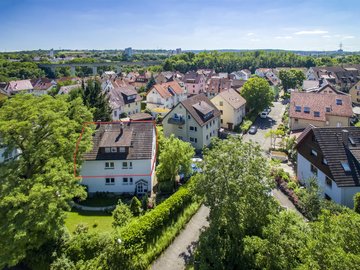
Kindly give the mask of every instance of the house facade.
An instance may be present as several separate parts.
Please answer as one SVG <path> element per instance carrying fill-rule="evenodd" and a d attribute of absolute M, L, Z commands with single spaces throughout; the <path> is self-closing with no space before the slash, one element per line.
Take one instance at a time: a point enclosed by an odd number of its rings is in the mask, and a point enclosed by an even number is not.
<path fill-rule="evenodd" d="M 310 124 L 319 127 L 345 127 L 350 125 L 350 118 L 353 114 L 352 110 L 351 99 L 349 95 L 330 93 L 323 93 L 291 92 L 289 111 L 289 123 L 291 131 L 305 129 Z"/>
<path fill-rule="evenodd" d="M 42 95 L 46 94 L 57 85 L 57 82 L 54 80 L 46 78 L 39 78 L 41 79 L 36 79 L 31 81 L 32 85 L 33 85 L 33 89 L 32 93 L 35 95 Z"/>
<path fill-rule="evenodd" d="M 105 124 L 101 124 L 98 128 L 93 138 L 93 149 L 89 152 L 85 154 L 83 158 L 84 162 L 81 169 L 81 175 L 82 179 L 81 184 L 86 186 L 89 193 L 102 192 L 139 194 L 151 193 L 155 176 L 156 142 L 155 124 L 151 121 L 131 121 L 129 122 L 116 122 Z"/>
<path fill-rule="evenodd" d="M 208 80 L 206 84 L 206 88 L 205 92 L 207 97 L 210 99 L 215 96 L 224 91 L 226 91 L 230 89 L 231 87 L 231 80 L 227 78 L 223 78 L 218 76 L 214 76 Z"/>
<path fill-rule="evenodd" d="M 229 75 L 232 75 L 234 79 L 241 80 L 245 80 L 245 81 L 249 79 L 251 76 L 251 72 L 249 70 L 245 69 L 244 70 L 236 71 L 237 72 L 233 72 Z"/>
<path fill-rule="evenodd" d="M 185 89 L 179 85 L 176 81 L 171 81 L 166 83 L 160 84 L 155 84 L 148 92 L 146 98 L 146 107 L 151 110 L 158 108 L 169 109 L 173 108 L 175 106 L 180 102 L 187 98 Z"/>
<path fill-rule="evenodd" d="M 352 103 L 353 103 L 358 106 L 360 105 L 360 81 L 358 82 L 352 86 L 349 92 L 349 93 L 351 97 Z"/>
<path fill-rule="evenodd" d="M 178 138 L 186 142 L 190 142 L 195 149 L 199 150 L 210 144 L 212 137 L 217 137 L 220 126 L 220 112 L 204 94 L 199 94 L 178 103 L 163 119 L 163 125 L 164 135 L 167 137 L 173 134 Z"/>
<path fill-rule="evenodd" d="M 221 127 L 231 130 L 236 126 L 241 123 L 245 115 L 245 111 L 246 101 L 243 97 L 234 90 L 230 89 L 222 92 L 213 98 L 212 97 L 211 101 L 221 113 Z"/>
<path fill-rule="evenodd" d="M 185 84 L 185 86 L 188 92 L 188 94 L 192 94 L 194 95 L 205 92 L 206 82 L 206 76 L 201 73 L 193 72 L 189 72 L 184 75 L 184 79 L 183 80 Z"/>
<path fill-rule="evenodd" d="M 360 128 L 355 127 L 337 128 L 317 128 L 310 125 L 301 135 L 298 139 L 297 148 L 298 153 L 297 158 L 297 175 L 299 180 L 302 184 L 309 185 L 309 178 L 315 178 L 319 187 L 322 197 L 333 201 L 339 204 L 353 208 L 353 196 L 360 191 L 360 169 L 359 171 L 360 160 L 358 154 L 360 150 Z"/>
<path fill-rule="evenodd" d="M 19 80 L 15 81 L 11 81 L 5 86 L 5 90 L 9 95 L 13 95 L 19 93 L 32 93 L 33 89 L 33 85 L 32 85 L 30 80 Z"/>
<path fill-rule="evenodd" d="M 141 101 L 142 99 L 133 86 L 127 85 L 129 86 L 118 86 L 106 93 L 108 97 L 110 106 L 112 110 L 112 119 L 117 120 L 121 119 L 126 113 L 126 117 L 127 116 L 141 112 Z"/>

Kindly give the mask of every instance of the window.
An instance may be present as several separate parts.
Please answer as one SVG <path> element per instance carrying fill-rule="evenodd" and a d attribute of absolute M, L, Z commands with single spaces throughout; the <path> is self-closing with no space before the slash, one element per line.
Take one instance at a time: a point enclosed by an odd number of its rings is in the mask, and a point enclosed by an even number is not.
<path fill-rule="evenodd" d="M 115 183 L 115 179 L 113 178 L 105 178 L 105 185 L 114 185 Z"/>
<path fill-rule="evenodd" d="M 312 173 L 316 176 L 317 176 L 317 172 L 318 174 L 317 169 L 313 164 L 312 165 L 311 163 L 310 169 Z"/>
<path fill-rule="evenodd" d="M 206 134 L 206 140 L 210 139 L 209 138 L 208 134 L 207 136 Z"/>
<path fill-rule="evenodd" d="M 191 117 L 192 116 L 188 115 L 188 119 L 191 119 Z"/>
<path fill-rule="evenodd" d="M 328 163 L 326 159 L 324 158 L 323 157 L 322 163 L 326 165 L 328 165 Z"/>
<path fill-rule="evenodd" d="M 221 115 L 223 115 L 223 111 L 221 109 L 220 111 Z"/>
<path fill-rule="evenodd" d="M 311 155 L 313 156 L 317 156 L 317 152 L 313 149 L 311 149 Z"/>
<path fill-rule="evenodd" d="M 223 106 L 223 101 L 220 101 L 219 104 L 219 106 Z"/>
<path fill-rule="evenodd" d="M 208 129 L 208 124 L 206 124 L 206 129 Z"/>
<path fill-rule="evenodd" d="M 114 162 L 105 162 L 105 169 L 114 169 Z"/>
<path fill-rule="evenodd" d="M 221 125 L 223 123 L 223 119 L 221 119 Z"/>
<path fill-rule="evenodd" d="M 128 178 L 123 178 L 123 185 L 128 185 Z"/>
<path fill-rule="evenodd" d="M 332 185 L 332 180 L 328 177 L 326 175 L 325 181 L 326 185 L 330 187 L 331 189 Z"/>
<path fill-rule="evenodd" d="M 190 126 L 190 131 L 195 131 L 196 132 L 197 131 L 197 127 Z"/>
<path fill-rule="evenodd" d="M 301 112 L 301 106 L 295 106 L 295 111 L 297 112 Z"/>
<path fill-rule="evenodd" d="M 330 107 L 326 107 L 326 112 L 331 112 L 331 108 Z"/>
<path fill-rule="evenodd" d="M 304 107 L 304 113 L 310 113 L 310 108 L 308 107 Z"/>
<path fill-rule="evenodd" d="M 125 147 L 120 147 L 119 150 L 120 153 L 125 153 L 126 151 Z"/>
<path fill-rule="evenodd" d="M 314 111 L 314 117 L 320 117 L 320 112 L 316 111 Z"/>
<path fill-rule="evenodd" d="M 122 162 L 122 167 L 123 169 L 127 169 L 128 168 L 127 164 L 128 166 L 127 162 Z"/>
<path fill-rule="evenodd" d="M 105 149 L 105 153 L 110 153 L 111 150 L 110 147 L 106 147 Z"/>
<path fill-rule="evenodd" d="M 296 118 L 294 119 L 295 123 L 298 123 L 298 120 L 300 119 Z"/>
<path fill-rule="evenodd" d="M 133 185 L 133 178 L 129 178 L 129 184 L 132 185 Z"/>
<path fill-rule="evenodd" d="M 112 153 L 117 152 L 117 148 L 115 147 L 111 147 L 111 151 Z"/>
<path fill-rule="evenodd" d="M 129 162 L 129 168 L 132 169 L 132 162 Z"/>
<path fill-rule="evenodd" d="M 194 142 L 197 143 L 197 138 L 194 138 L 190 137 L 190 142 Z"/>
<path fill-rule="evenodd" d="M 178 126 L 178 129 L 183 129 L 183 127 L 182 126 Z"/>
<path fill-rule="evenodd" d="M 341 164 L 345 172 L 351 172 L 351 169 L 347 161 L 343 161 L 342 163 L 341 161 Z"/>
<path fill-rule="evenodd" d="M 336 99 L 336 105 L 342 105 L 342 100 L 340 99 Z"/>
<path fill-rule="evenodd" d="M 114 116 L 117 117 L 117 111 L 114 111 Z"/>

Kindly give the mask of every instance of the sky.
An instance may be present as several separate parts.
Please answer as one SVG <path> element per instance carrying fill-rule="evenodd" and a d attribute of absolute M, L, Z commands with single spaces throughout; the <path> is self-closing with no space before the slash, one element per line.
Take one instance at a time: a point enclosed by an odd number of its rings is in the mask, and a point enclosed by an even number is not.
<path fill-rule="evenodd" d="M 60 0 L 0 0 L 0 51 L 32 50 L 43 49 L 123 49 L 128 46 L 137 49 L 173 49 L 177 48 L 198 50 L 229 49 L 274 49 L 297 50 L 337 50 L 342 42 L 344 51 L 360 51 L 360 0 L 354 0 L 205 0 Z"/>

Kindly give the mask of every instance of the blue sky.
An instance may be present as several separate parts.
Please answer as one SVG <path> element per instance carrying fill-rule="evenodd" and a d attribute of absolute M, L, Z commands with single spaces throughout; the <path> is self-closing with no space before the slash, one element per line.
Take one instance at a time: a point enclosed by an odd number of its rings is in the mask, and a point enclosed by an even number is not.
<path fill-rule="evenodd" d="M 258 0 L 139 0 L 126 1 L 122 0 L 0 0 L 0 51 L 31 49 L 69 48 L 74 49 L 121 49 L 128 47 L 139 49 L 174 49 L 180 47 L 184 49 L 266 49 L 327 50 L 337 50 L 341 41 L 344 49 L 360 51 L 360 33 L 359 0 L 274 0 L 270 1 Z"/>

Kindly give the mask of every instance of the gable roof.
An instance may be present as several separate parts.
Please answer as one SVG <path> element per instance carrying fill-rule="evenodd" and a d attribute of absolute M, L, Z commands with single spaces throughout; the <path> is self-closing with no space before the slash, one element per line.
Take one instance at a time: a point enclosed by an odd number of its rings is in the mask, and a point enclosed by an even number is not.
<path fill-rule="evenodd" d="M 141 101 L 141 97 L 137 92 L 133 86 L 128 85 L 126 86 L 122 86 L 118 87 L 118 86 L 112 89 L 111 88 L 107 94 L 107 95 L 109 99 L 109 103 L 111 108 L 114 109 L 119 108 L 125 105 L 126 104 L 132 103 L 137 101 Z M 128 98 L 127 97 L 136 95 L 135 99 L 128 100 Z"/>
<path fill-rule="evenodd" d="M 121 160 L 152 159 L 152 148 L 154 137 L 154 125 L 152 121 L 143 122 L 131 121 L 129 122 L 114 122 L 110 124 L 102 124 L 97 129 L 93 138 L 93 146 L 92 150 L 84 154 L 83 158 L 86 160 Z M 124 153 L 105 153 L 99 148 L 104 147 L 120 147 L 118 146 L 128 147 L 128 151 Z"/>
<path fill-rule="evenodd" d="M 226 101 L 230 104 L 230 106 L 234 108 L 235 109 L 237 109 L 246 104 L 246 100 L 239 94 L 233 89 L 229 89 L 229 90 L 221 92 L 219 95 Z"/>
<path fill-rule="evenodd" d="M 174 81 L 169 81 L 171 82 L 168 82 L 160 84 L 155 84 L 151 90 L 149 92 L 154 89 L 160 94 L 162 98 L 169 98 L 175 95 L 180 95 L 184 93 L 186 93 L 185 92 L 178 82 Z"/>
<path fill-rule="evenodd" d="M 326 115 L 333 115 L 345 117 L 351 117 L 353 113 L 352 108 L 351 97 L 347 95 L 329 94 L 324 93 L 324 94 L 301 92 L 291 92 L 289 112 L 289 116 L 292 118 L 297 118 L 318 121 L 326 121 Z M 337 105 L 335 100 L 341 100 L 343 105 Z M 304 107 L 309 107 L 309 113 L 304 112 Z M 300 106 L 300 112 L 296 111 L 296 106 Z M 319 116 L 315 116 L 314 112 L 319 112 Z M 331 109 L 327 112 L 326 108 Z"/>
<path fill-rule="evenodd" d="M 30 80 L 18 80 L 16 81 L 10 81 L 6 87 L 5 89 L 8 91 L 14 92 L 28 90 L 32 90 L 33 88 L 33 87 Z"/>
<path fill-rule="evenodd" d="M 195 120 L 201 127 L 215 118 L 220 116 L 220 112 L 210 100 L 203 93 L 191 97 L 185 100 L 180 102 L 177 106 L 180 104 L 182 104 L 188 112 Z M 208 119 L 204 119 L 202 114 L 210 112 L 211 111 L 213 111 L 213 116 Z"/>
<path fill-rule="evenodd" d="M 301 147 L 305 137 L 308 136 L 313 135 L 321 150 L 323 157 L 326 159 L 330 173 L 329 177 L 334 180 L 339 187 L 343 187 L 360 186 L 360 128 L 356 127 L 322 128 L 312 127 L 298 142 L 297 148 Z M 340 162 L 347 162 L 351 170 L 350 172 L 346 172 Z M 306 146 L 303 147 L 307 150 Z"/>
<path fill-rule="evenodd" d="M 206 92 L 209 93 L 217 94 L 223 91 L 229 90 L 231 86 L 231 82 L 228 78 L 218 77 L 213 77 L 209 79 L 206 86 Z"/>

